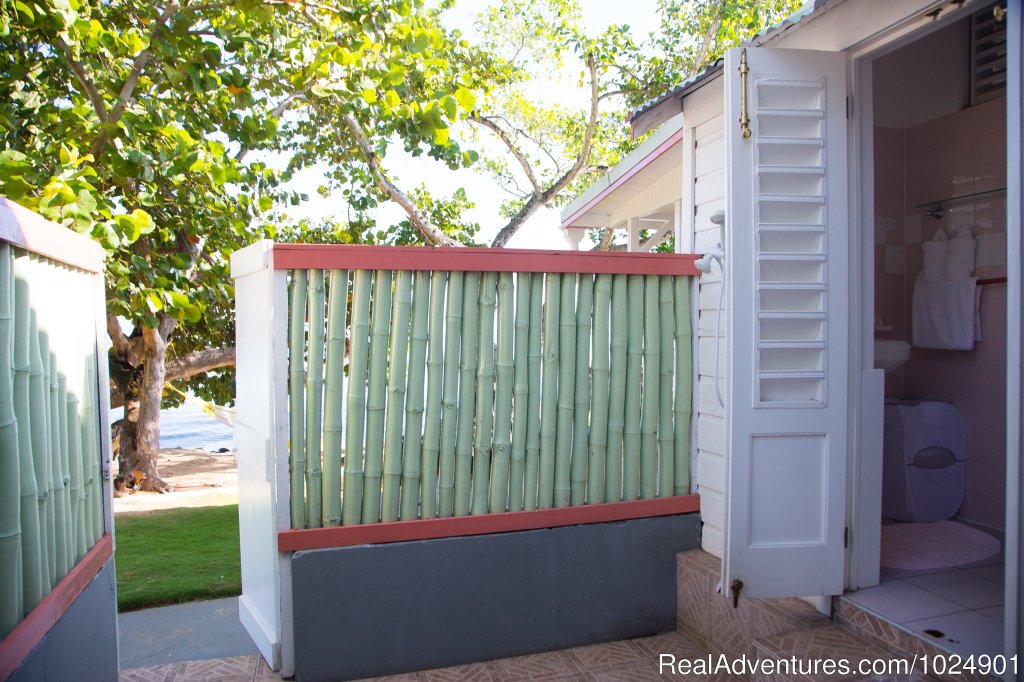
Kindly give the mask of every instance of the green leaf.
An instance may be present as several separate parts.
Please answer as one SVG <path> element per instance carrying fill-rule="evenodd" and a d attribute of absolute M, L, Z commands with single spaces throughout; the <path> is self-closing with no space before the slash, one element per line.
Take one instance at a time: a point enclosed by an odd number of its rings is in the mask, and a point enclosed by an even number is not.
<path fill-rule="evenodd" d="M 23 15 L 29 23 L 34 23 L 35 19 L 34 13 L 28 5 L 20 0 L 15 0 L 14 5 L 16 11 Z"/>
<path fill-rule="evenodd" d="M 157 291 L 149 291 L 145 296 L 145 302 L 150 312 L 154 314 L 162 310 L 164 306 L 163 302 Z"/>
<path fill-rule="evenodd" d="M 184 316 L 187 321 L 194 324 L 200 321 L 202 316 L 202 310 L 198 307 L 192 304 L 188 304 L 183 307 Z"/>
<path fill-rule="evenodd" d="M 114 220 L 125 239 L 127 243 L 131 244 L 138 240 L 141 235 L 141 230 L 134 220 L 130 216 L 124 215 L 117 215 Z"/>
<path fill-rule="evenodd" d="M 155 229 L 155 225 L 150 215 L 146 212 L 140 209 L 136 209 L 131 212 L 131 218 L 137 226 L 141 234 L 149 234 Z"/>
<path fill-rule="evenodd" d="M 370 88 L 362 90 L 361 95 L 364 101 L 368 104 L 374 104 L 377 100 L 377 95 L 376 90 Z"/>
<path fill-rule="evenodd" d="M 455 98 L 449 95 L 443 98 L 442 105 L 448 118 L 453 121 L 457 118 L 459 104 Z"/>
<path fill-rule="evenodd" d="M 454 94 L 455 98 L 466 112 L 472 112 L 476 105 L 476 100 L 475 96 L 471 91 L 464 87 L 459 87 Z"/>

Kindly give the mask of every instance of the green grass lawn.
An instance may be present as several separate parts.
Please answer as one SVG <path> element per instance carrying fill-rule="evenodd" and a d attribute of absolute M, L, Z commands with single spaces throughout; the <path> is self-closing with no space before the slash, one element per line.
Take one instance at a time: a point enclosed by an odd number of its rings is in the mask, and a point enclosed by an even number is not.
<path fill-rule="evenodd" d="M 115 519 L 117 586 L 118 605 L 120 612 L 161 605 L 239 595 L 241 591 L 238 516 L 238 505 L 190 508 L 117 515 Z"/>

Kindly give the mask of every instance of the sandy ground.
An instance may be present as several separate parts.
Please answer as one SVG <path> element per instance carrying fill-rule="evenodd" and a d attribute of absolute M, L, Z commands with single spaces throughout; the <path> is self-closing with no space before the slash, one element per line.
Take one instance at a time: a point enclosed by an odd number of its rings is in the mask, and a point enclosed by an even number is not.
<path fill-rule="evenodd" d="M 233 504 L 238 502 L 237 467 L 234 453 L 213 453 L 200 449 L 173 448 L 161 450 L 158 465 L 160 476 L 175 488 L 173 493 L 136 492 L 113 500 L 113 510 L 115 514 L 185 507 L 214 506 Z"/>

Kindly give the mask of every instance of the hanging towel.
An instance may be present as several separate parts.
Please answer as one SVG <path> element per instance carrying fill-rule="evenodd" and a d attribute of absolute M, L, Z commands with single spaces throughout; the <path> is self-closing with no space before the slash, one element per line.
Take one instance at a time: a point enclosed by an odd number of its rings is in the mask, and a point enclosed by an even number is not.
<path fill-rule="evenodd" d="M 977 278 L 966 277 L 954 280 L 924 281 L 918 278 L 914 287 L 912 309 L 913 346 L 921 348 L 970 351 L 973 347 L 976 335 L 980 337 L 979 304 Z"/>

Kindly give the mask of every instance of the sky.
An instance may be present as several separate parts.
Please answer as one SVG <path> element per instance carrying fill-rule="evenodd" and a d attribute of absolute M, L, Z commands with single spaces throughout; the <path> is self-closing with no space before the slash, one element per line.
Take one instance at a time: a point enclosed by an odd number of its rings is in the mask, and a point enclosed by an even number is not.
<path fill-rule="evenodd" d="M 397 149 L 389 153 L 383 164 L 397 185 L 407 191 L 425 182 L 435 196 L 448 196 L 462 185 L 476 206 L 467 216 L 482 226 L 477 240 L 487 243 L 505 222 L 499 211 L 500 204 L 509 196 L 493 179 L 471 170 L 451 171 L 439 162 L 424 157 L 414 158 Z M 591 36 L 598 33 L 611 24 L 628 23 L 635 38 L 640 40 L 657 27 L 656 0 L 631 0 L 628 4 L 601 0 L 580 0 L 585 28 Z M 316 190 L 324 181 L 325 165 L 304 169 L 291 180 L 286 188 L 307 194 L 311 200 L 288 211 L 292 217 L 316 219 L 344 212 L 344 202 L 339 196 L 321 198 Z M 512 248 L 569 249 L 560 231 L 560 209 L 540 209 L 507 244 Z M 446 14 L 450 26 L 470 36 L 475 33 L 473 25 L 476 14 L 490 4 L 476 0 L 460 0 L 454 9 Z M 579 106 L 586 101 L 585 93 L 562 87 L 548 87 L 543 89 L 550 94 L 549 102 Z M 377 210 L 377 220 L 383 224 L 393 224 L 405 218 L 404 211 L 392 204 L 384 204 Z"/>

